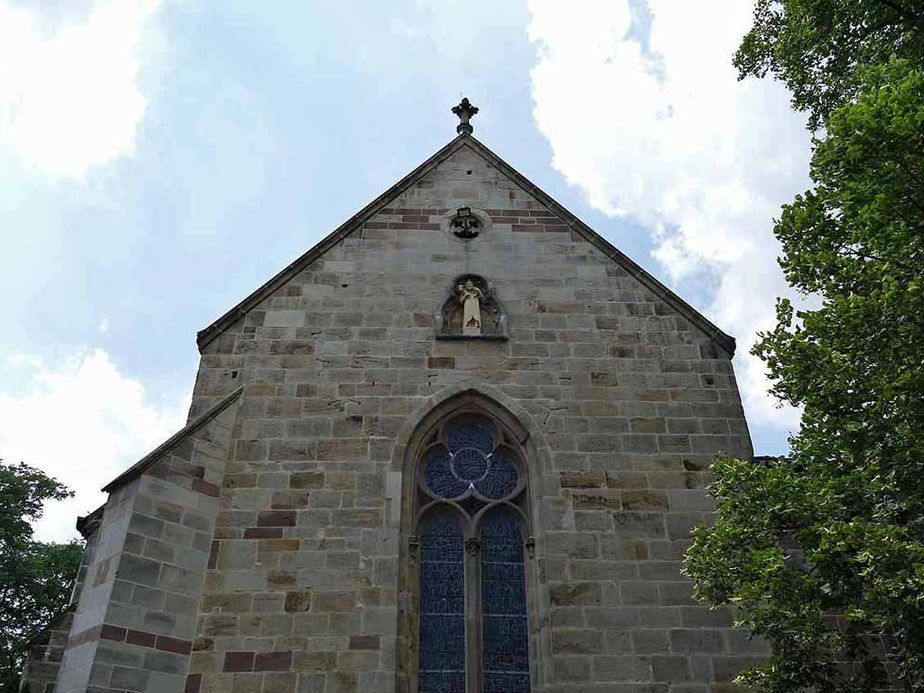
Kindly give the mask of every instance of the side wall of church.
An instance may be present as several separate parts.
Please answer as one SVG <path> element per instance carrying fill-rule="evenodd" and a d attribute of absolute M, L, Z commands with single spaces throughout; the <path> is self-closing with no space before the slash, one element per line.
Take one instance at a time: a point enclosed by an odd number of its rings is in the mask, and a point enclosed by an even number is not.
<path fill-rule="evenodd" d="M 199 605 L 188 691 L 279 692 L 394 691 L 398 656 L 400 563 L 405 557 L 401 524 L 402 461 L 395 461 L 396 442 L 441 392 L 469 387 L 496 394 L 528 420 L 540 462 L 531 481 L 536 520 L 532 622 L 534 690 L 587 690 L 703 693 L 716 690 L 764 651 L 731 627 L 731 616 L 692 603 L 689 582 L 678 572 L 692 525 L 708 520 L 711 504 L 703 489 L 714 454 L 751 455 L 751 446 L 728 353 L 476 153 L 464 147 L 204 348 L 192 408 L 199 413 L 243 383 L 244 388 L 232 434 L 233 447 L 220 493 L 212 559 Z M 468 272 L 484 277 L 507 309 L 508 341 L 435 340 L 434 314 L 448 294 L 453 278 Z M 494 222 L 490 232 L 466 244 L 439 229 L 444 212 L 463 206 L 485 210 Z"/>
<path fill-rule="evenodd" d="M 182 691 L 186 684 L 189 657 L 196 630 L 196 609 L 203 590 L 218 508 L 218 497 L 229 449 L 235 407 L 229 405 L 201 426 L 174 441 L 151 465 L 126 479 L 111 491 L 81 570 L 68 637 L 55 689 L 56 693 L 122 693 L 126 691 L 156 693 Z"/>

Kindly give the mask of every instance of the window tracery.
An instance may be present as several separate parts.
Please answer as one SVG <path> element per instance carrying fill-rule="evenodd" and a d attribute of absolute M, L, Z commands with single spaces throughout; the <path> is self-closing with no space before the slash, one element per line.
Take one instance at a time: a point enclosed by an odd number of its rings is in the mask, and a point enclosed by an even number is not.
<path fill-rule="evenodd" d="M 529 537 L 528 527 L 526 471 L 520 444 L 493 421 L 477 412 L 463 412 L 442 423 L 430 438 L 419 457 L 416 490 L 416 531 L 410 542 L 418 546 L 418 693 L 478 691 L 482 693 L 528 692 L 530 688 L 526 578 Z"/>

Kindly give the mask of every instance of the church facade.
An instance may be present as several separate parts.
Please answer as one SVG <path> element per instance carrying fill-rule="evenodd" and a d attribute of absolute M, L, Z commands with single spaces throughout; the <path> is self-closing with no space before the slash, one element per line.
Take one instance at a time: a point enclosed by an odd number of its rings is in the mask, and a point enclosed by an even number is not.
<path fill-rule="evenodd" d="M 26 678 L 31 690 L 259 693 L 582 691 L 692 693 L 731 691 L 735 673 L 766 652 L 734 627 L 732 615 L 694 603 L 681 567 L 691 527 L 710 518 L 709 467 L 717 453 L 751 456 L 751 445 L 732 368 L 734 341 L 474 138 L 469 120 L 476 110 L 463 100 L 458 137 L 197 336 L 201 358 L 188 425 L 107 486 L 108 502 L 79 525 L 89 544 L 71 610 L 54 632 L 61 665 L 32 661 Z"/>

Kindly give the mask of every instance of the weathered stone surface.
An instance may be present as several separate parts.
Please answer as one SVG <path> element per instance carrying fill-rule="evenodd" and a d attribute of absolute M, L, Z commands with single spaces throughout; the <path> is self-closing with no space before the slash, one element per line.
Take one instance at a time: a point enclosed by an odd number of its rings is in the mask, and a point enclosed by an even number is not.
<path fill-rule="evenodd" d="M 719 693 L 736 672 L 767 651 L 732 628 L 731 617 L 695 604 L 679 568 L 693 526 L 710 518 L 708 466 L 717 451 L 747 457 L 750 447 L 730 360 L 721 338 L 598 243 L 594 245 L 561 209 L 546 204 L 497 162 L 463 144 L 362 223 L 342 232 L 312 263 L 295 267 L 203 344 L 191 415 L 194 419 L 243 385 L 239 401 L 220 424 L 184 439 L 147 474 L 145 484 L 114 492 L 106 509 L 112 541 L 88 563 L 81 606 L 74 615 L 82 630 L 107 623 L 126 634 L 100 648 L 71 646 L 59 693 L 83 691 L 94 665 L 102 687 L 141 687 L 165 691 L 180 679 L 199 693 L 397 691 L 413 660 L 415 602 L 408 505 L 416 477 L 404 455 L 422 415 L 467 388 L 517 424 L 528 453 L 530 542 L 527 552 L 533 689 L 663 693 Z M 505 310 L 507 339 L 437 339 L 435 313 L 455 276 L 474 272 L 485 278 Z M 443 229 L 444 216 L 465 205 L 483 212 L 492 224 L 483 236 L 465 244 Z M 145 646 L 132 631 L 189 642 L 190 655 Z"/>

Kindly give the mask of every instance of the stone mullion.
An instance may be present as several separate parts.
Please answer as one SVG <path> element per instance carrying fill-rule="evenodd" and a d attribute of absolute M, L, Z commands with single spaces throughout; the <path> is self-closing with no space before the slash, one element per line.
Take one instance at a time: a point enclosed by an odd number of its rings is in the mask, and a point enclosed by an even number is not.
<path fill-rule="evenodd" d="M 481 652 L 482 628 L 480 550 L 480 541 L 477 535 L 465 541 L 466 616 L 466 687 L 467 693 L 480 693 L 482 689 L 482 659 Z"/>

